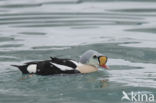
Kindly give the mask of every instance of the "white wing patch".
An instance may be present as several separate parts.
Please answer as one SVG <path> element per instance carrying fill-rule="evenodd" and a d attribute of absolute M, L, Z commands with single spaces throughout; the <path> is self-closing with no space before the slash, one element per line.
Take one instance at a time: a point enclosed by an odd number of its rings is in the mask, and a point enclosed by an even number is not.
<path fill-rule="evenodd" d="M 78 66 L 80 64 L 78 62 L 71 60 L 70 61 L 72 62 L 76 65 Z"/>
<path fill-rule="evenodd" d="M 31 64 L 27 67 L 27 71 L 30 73 L 36 73 L 37 69 L 37 64 Z"/>
<path fill-rule="evenodd" d="M 51 64 L 59 68 L 60 70 L 65 71 L 69 70 L 73 70 L 73 68 L 67 66 L 54 63 L 51 62 Z"/>
<path fill-rule="evenodd" d="M 73 62 L 75 65 L 80 66 L 84 65 L 82 63 L 71 60 L 69 61 Z"/>
<path fill-rule="evenodd" d="M 82 63 L 71 60 L 69 61 L 73 62 L 76 66 L 77 64 L 77 67 L 74 69 L 78 70 L 78 66 L 80 66 L 84 65 Z"/>

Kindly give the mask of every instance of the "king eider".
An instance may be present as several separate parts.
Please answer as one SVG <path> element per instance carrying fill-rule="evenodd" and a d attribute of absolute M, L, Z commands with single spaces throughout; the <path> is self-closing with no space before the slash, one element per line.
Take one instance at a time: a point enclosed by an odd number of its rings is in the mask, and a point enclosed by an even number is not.
<path fill-rule="evenodd" d="M 70 74 L 83 73 L 87 73 L 96 72 L 98 69 L 98 67 L 102 67 L 108 69 L 107 65 L 106 67 L 107 57 L 95 51 L 91 50 L 90 50 L 86 52 L 80 57 L 79 63 L 73 60 L 69 59 L 65 59 L 53 57 L 52 56 L 50 60 L 39 61 L 35 61 L 26 63 L 23 65 L 11 65 L 18 68 L 24 74 L 29 74 L 46 75 L 64 74 Z"/>

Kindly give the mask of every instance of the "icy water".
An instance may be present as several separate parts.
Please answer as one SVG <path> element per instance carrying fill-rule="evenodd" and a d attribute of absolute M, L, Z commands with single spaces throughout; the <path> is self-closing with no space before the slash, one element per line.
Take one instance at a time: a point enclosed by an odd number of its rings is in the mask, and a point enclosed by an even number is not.
<path fill-rule="evenodd" d="M 123 91 L 130 94 L 132 92 L 138 92 L 151 93 L 156 96 L 156 20 L 156 0 L 0 0 L 0 103 L 125 103 L 129 102 L 134 103 L 133 101 L 125 100 L 121 101 Z M 53 56 L 78 60 L 80 55 L 88 49 L 92 49 L 104 54 L 109 58 L 108 64 L 110 68 L 107 75 L 103 69 L 98 72 L 85 75 L 41 76 L 34 75 L 32 78 L 21 80 L 22 75 L 20 71 L 15 68 L 10 66 L 12 64 L 20 64 L 24 62 L 35 60 L 42 60 L 49 59 L 50 56 Z M 156 97 L 155 100 L 151 103 L 156 103 Z M 149 103 L 149 100 L 144 102 Z"/>

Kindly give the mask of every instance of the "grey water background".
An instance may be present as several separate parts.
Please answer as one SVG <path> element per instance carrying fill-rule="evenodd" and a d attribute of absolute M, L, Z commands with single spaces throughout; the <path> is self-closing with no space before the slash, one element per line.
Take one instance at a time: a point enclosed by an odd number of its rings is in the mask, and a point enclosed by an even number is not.
<path fill-rule="evenodd" d="M 121 101 L 122 95 L 123 97 L 122 91 L 130 92 L 132 91 L 136 92 L 138 91 L 156 94 L 156 26 L 156 0 L 0 0 L 0 103 L 123 103 L 126 101 Z M 45 76 L 39 76 L 35 75 L 31 78 L 21 80 L 22 75 L 20 71 L 15 68 L 10 66 L 12 64 L 21 64 L 28 61 L 37 60 L 43 60 L 47 59 L 51 56 L 66 58 L 70 58 L 78 61 L 80 55 L 84 52 L 90 49 L 96 50 L 108 56 L 109 60 L 107 64 L 110 68 L 107 75 L 103 69 L 98 72 L 84 75 Z"/>

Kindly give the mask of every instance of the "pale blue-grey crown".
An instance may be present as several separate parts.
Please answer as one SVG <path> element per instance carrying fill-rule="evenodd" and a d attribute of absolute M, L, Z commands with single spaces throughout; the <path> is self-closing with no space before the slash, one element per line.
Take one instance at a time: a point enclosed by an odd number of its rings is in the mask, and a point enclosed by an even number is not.
<path fill-rule="evenodd" d="M 89 50 L 85 52 L 80 56 L 79 62 L 83 64 L 87 64 L 92 57 L 93 59 L 93 56 L 98 56 L 96 57 L 102 56 L 102 54 L 96 51 L 92 50 Z"/>

